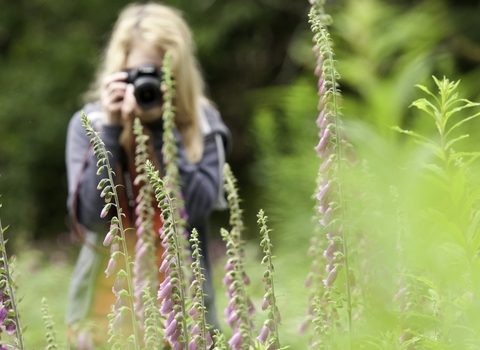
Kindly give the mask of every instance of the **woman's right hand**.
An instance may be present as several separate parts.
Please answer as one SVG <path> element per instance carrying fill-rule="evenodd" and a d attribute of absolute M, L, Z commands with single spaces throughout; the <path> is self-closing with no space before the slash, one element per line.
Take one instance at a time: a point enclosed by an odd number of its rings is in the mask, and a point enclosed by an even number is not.
<path fill-rule="evenodd" d="M 116 72 L 109 75 L 104 78 L 103 83 L 101 97 L 101 102 L 104 113 L 105 111 L 106 118 L 105 123 L 109 125 L 122 125 L 122 118 L 121 111 L 127 84 L 125 81 L 129 74 L 125 72 Z"/>

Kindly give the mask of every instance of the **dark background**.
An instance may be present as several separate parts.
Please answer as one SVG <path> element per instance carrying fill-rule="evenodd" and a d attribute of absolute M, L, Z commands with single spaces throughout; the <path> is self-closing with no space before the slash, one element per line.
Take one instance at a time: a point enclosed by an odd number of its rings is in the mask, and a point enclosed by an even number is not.
<path fill-rule="evenodd" d="M 81 96 L 91 81 L 103 47 L 119 12 L 129 1 L 119 0 L 85 0 L 79 1 L 57 0 L 9 0 L 1 2 L 0 23 L 0 185 L 3 224 L 11 224 L 10 232 L 29 240 L 53 239 L 66 235 L 68 228 L 66 221 L 66 181 L 64 159 L 65 138 L 67 125 L 74 112 L 82 107 Z M 198 49 L 198 55 L 209 89 L 210 96 L 216 103 L 233 135 L 234 145 L 229 161 L 237 178 L 247 214 L 251 207 L 258 208 L 262 200 L 262 183 L 257 167 L 260 161 L 251 127 L 257 105 L 263 103 L 262 90 L 272 87 L 287 87 L 302 77 L 311 78 L 313 90 L 315 85 L 310 58 L 303 60 L 293 58 L 294 44 L 300 41 L 308 42 L 311 37 L 307 16 L 310 4 L 302 0 L 172 0 L 163 2 L 182 10 L 194 33 Z M 461 74 L 477 70 L 480 59 L 480 1 L 435 0 L 444 5 L 449 23 L 438 23 L 439 30 L 448 25 L 448 33 L 436 44 L 437 50 L 447 50 L 452 54 L 454 71 Z M 406 11 L 429 1 L 386 0 L 377 2 L 394 5 L 400 11 Z M 332 12 L 341 11 L 347 1 L 328 1 L 328 9 Z M 355 94 L 357 87 L 346 80 L 344 87 L 345 94 Z M 348 43 L 338 39 L 339 49 L 348 52 Z M 215 214 L 220 222 L 225 221 L 225 214 Z"/>

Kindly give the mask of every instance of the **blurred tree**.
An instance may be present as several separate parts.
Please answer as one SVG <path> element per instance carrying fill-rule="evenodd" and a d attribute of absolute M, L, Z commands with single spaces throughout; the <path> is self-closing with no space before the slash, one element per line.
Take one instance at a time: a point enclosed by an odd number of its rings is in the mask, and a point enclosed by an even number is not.
<path fill-rule="evenodd" d="M 412 118 L 415 111 L 407 107 L 418 97 L 418 90 L 413 86 L 420 83 L 430 86 L 432 82 L 431 75 L 446 76 L 452 79 L 462 79 L 462 95 L 474 101 L 480 101 L 478 82 L 480 78 L 480 66 L 474 60 L 462 55 L 456 48 L 455 41 L 466 37 L 456 21 L 465 8 L 440 0 L 406 1 L 366 0 L 330 1 L 329 13 L 334 17 L 331 30 L 338 67 L 341 76 L 340 85 L 342 92 L 342 111 L 348 124 L 347 132 L 354 145 L 377 155 L 379 163 L 387 169 L 393 162 L 392 145 L 403 136 L 392 131 L 391 127 L 397 125 L 419 129 L 426 128 L 425 132 L 435 131 L 425 118 Z M 317 115 L 315 98 L 317 79 L 313 74 L 315 65 L 310 30 L 302 30 L 292 37 L 288 50 L 290 58 L 298 67 L 298 77 L 290 86 L 282 88 L 268 87 L 256 91 L 256 109 L 252 125 L 258 150 L 256 167 L 258 176 L 252 178 L 261 188 L 262 207 L 269 213 L 273 213 L 271 222 L 276 225 L 277 233 L 286 248 L 291 246 L 288 236 L 293 231 L 297 240 L 304 234 L 303 239 L 307 239 L 311 233 L 303 213 L 308 206 L 313 207 L 314 201 L 308 201 L 305 193 L 315 193 L 315 172 L 310 174 L 308 170 L 315 166 L 315 153 L 313 148 L 319 140 L 315 123 Z M 467 132 L 472 135 L 470 141 L 474 143 L 480 133 L 480 125 L 472 129 L 473 122 Z M 472 49 L 477 45 L 472 39 L 468 39 Z"/>
<path fill-rule="evenodd" d="M 64 161 L 65 134 L 69 117 L 82 106 L 81 96 L 91 81 L 102 49 L 118 13 L 129 2 L 125 0 L 86 0 L 79 2 L 63 0 L 18 0 L 3 2 L 0 16 L 0 191 L 4 205 L 4 220 L 15 228 L 12 232 L 26 232 L 32 238 L 53 237 L 66 230 L 66 185 Z M 216 102 L 234 137 L 234 148 L 230 161 L 239 181 L 241 195 L 252 208 L 252 215 L 244 215 L 254 219 L 258 204 L 252 204 L 258 186 L 262 186 L 254 161 L 258 145 L 251 135 L 254 111 L 276 101 L 275 114 L 283 108 L 279 100 L 289 95 L 288 87 L 298 81 L 315 86 L 312 70 L 311 36 L 307 18 L 309 1 L 273 0 L 197 0 L 194 6 L 188 0 L 169 0 L 164 2 L 180 9 L 192 27 L 198 48 L 198 56 L 210 89 L 210 97 Z M 399 108 L 407 104 L 409 87 L 417 78 L 410 59 L 426 54 L 430 61 L 445 61 L 451 72 L 466 72 L 463 77 L 464 96 L 472 100 L 478 100 L 480 24 L 477 20 L 480 9 L 478 1 L 431 0 L 376 0 L 367 12 L 352 1 L 329 0 L 335 21 L 334 33 L 344 77 L 343 82 L 344 93 L 353 97 L 346 105 L 350 114 L 364 117 L 375 113 L 368 106 L 396 121 L 407 117 Z M 289 153 L 289 143 L 283 136 L 302 137 L 302 129 L 287 130 L 292 124 L 281 120 L 292 113 L 286 111 L 274 115 L 271 127 L 279 127 L 280 149 Z M 388 92 L 401 97 L 401 103 L 394 101 L 388 110 L 380 103 Z M 286 86 L 277 94 L 264 95 L 262 87 Z M 300 104 L 309 103 L 310 97 L 296 99 Z M 292 93 L 298 94 L 298 87 L 292 87 Z M 427 76 L 431 70 L 425 69 L 422 74 Z"/>
<path fill-rule="evenodd" d="M 99 56 L 118 13 L 129 1 L 93 0 L 74 2 L 63 0 L 20 0 L 3 4 L 0 16 L 0 109 L 0 191 L 4 205 L 4 220 L 15 228 L 12 232 L 23 232 L 34 238 L 54 237 L 66 229 L 66 182 L 64 162 L 64 149 L 66 128 L 71 115 L 82 106 L 81 97 L 93 77 Z M 251 107 L 247 92 L 255 88 L 277 82 L 287 83 L 296 73 L 296 67 L 288 61 L 286 52 L 290 38 L 300 23 L 305 27 L 307 3 L 293 3 L 287 0 L 237 1 L 224 2 L 212 0 L 198 1 L 194 7 L 187 0 L 164 1 L 184 11 L 186 19 L 192 26 L 197 43 L 200 62 L 204 69 L 212 98 L 217 104 L 234 135 L 234 149 L 231 160 L 234 170 L 249 162 L 252 154 L 248 133 Z M 241 187 L 248 193 L 248 177 L 238 170 Z"/>

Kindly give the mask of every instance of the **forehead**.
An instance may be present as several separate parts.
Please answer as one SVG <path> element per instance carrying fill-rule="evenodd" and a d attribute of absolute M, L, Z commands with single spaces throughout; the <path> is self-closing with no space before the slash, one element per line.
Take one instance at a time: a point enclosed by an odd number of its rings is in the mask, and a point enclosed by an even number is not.
<path fill-rule="evenodd" d="M 159 54 L 159 53 L 154 47 L 145 45 L 135 45 L 128 54 L 126 58 L 125 67 L 123 68 L 130 68 L 128 69 L 134 68 L 142 64 L 148 63 L 152 63 L 161 68 L 163 61 L 163 56 Z"/>

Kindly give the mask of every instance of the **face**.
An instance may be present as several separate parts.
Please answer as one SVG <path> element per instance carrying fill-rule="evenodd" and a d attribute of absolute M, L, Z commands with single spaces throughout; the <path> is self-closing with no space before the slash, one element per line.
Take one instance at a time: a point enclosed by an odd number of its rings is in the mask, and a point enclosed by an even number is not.
<path fill-rule="evenodd" d="M 156 50 L 156 49 L 146 45 L 139 45 L 132 48 L 126 59 L 125 68 L 130 69 L 134 68 L 142 64 L 148 63 L 152 63 L 161 68 L 163 62 L 163 58 Z"/>
<path fill-rule="evenodd" d="M 126 59 L 125 67 L 124 68 L 128 69 L 132 69 L 144 64 L 150 63 L 155 65 L 160 68 L 163 62 L 163 57 L 158 53 L 156 49 L 146 45 L 140 45 L 133 47 Z M 137 105 L 135 108 L 135 114 L 139 116 L 141 119 L 146 121 L 158 118 L 161 115 L 162 107 L 161 105 L 148 110 L 143 110 Z"/>

